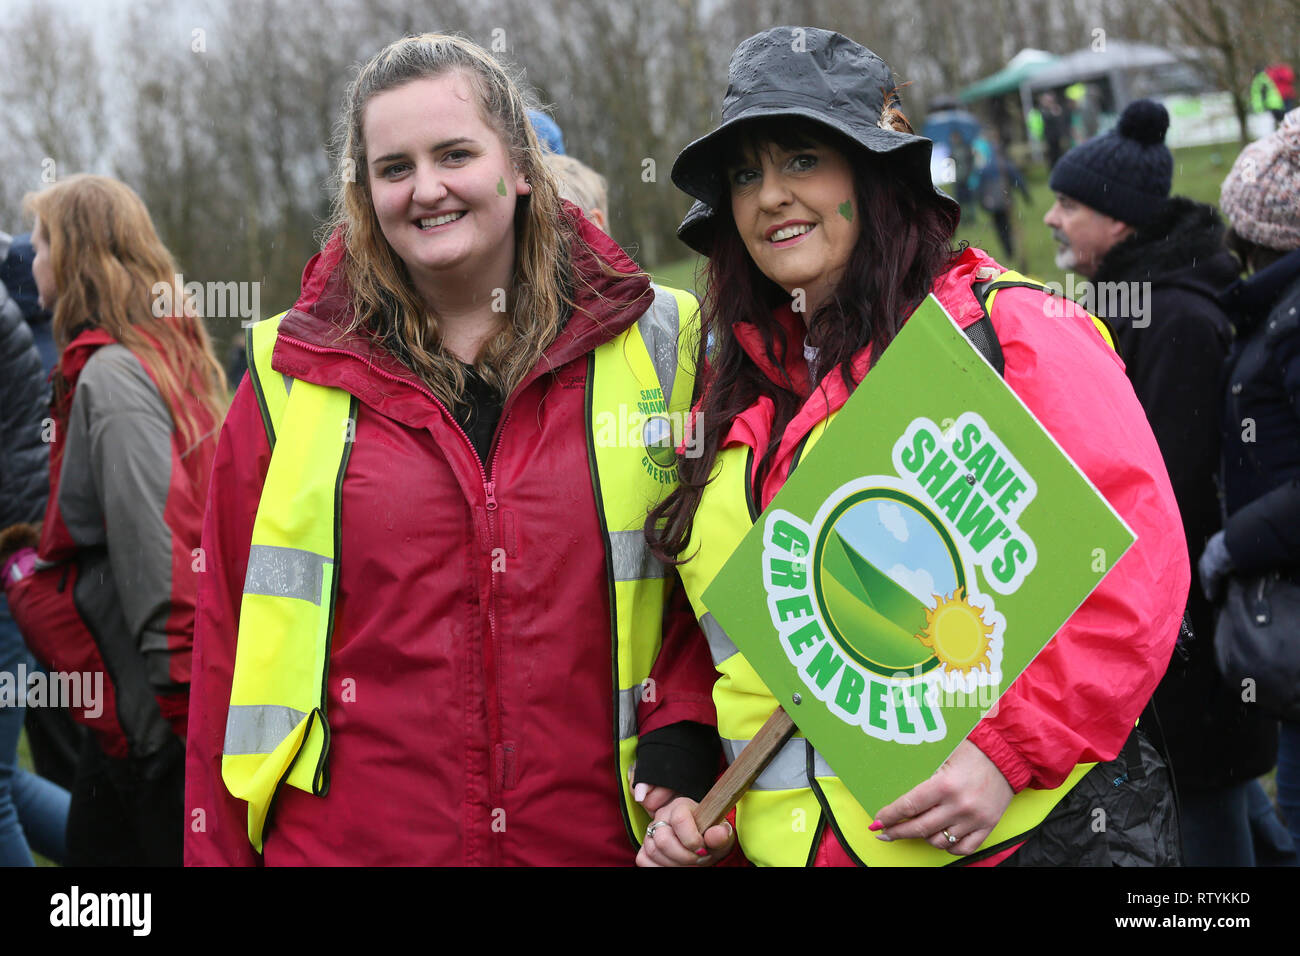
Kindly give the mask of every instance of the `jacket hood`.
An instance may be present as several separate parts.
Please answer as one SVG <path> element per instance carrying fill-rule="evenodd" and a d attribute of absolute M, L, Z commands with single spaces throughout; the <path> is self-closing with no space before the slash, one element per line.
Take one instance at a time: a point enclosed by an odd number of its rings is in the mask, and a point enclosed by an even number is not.
<path fill-rule="evenodd" d="M 111 344 L 115 344 L 117 340 L 104 329 L 91 325 L 85 325 L 79 333 L 74 336 L 61 354 L 58 364 L 58 370 L 69 386 L 73 386 L 91 355 L 100 348 Z"/>
<path fill-rule="evenodd" d="M 1214 297 L 1237 277 L 1239 268 L 1235 259 L 1224 245 L 1225 227 L 1217 211 L 1211 206 L 1182 197 L 1170 197 L 1158 216 L 1112 248 L 1101 262 L 1093 281 L 1143 280 L 1195 289 Z"/>
<path fill-rule="evenodd" d="M 66 416 L 70 410 L 73 394 L 78 380 L 87 362 L 96 351 L 108 345 L 123 344 L 105 329 L 88 322 L 82 324 L 60 355 L 56 367 L 57 374 L 62 376 L 64 386 L 55 388 L 54 393 L 55 410 L 57 415 Z M 171 363 L 166 349 L 160 348 L 157 341 L 150 333 L 147 325 L 137 323 L 133 328 L 152 343 L 160 361 L 170 367 Z M 132 353 L 150 378 L 157 384 L 154 366 L 132 348 Z M 165 317 L 155 321 L 166 322 L 172 321 Z"/>
<path fill-rule="evenodd" d="M 346 332 L 353 314 L 350 291 L 343 266 L 345 252 L 341 230 L 334 231 L 323 249 L 305 265 L 300 297 L 282 321 L 271 366 L 278 371 L 317 384 L 356 391 L 356 382 L 351 377 L 339 378 L 337 363 L 317 361 L 310 353 L 322 349 L 351 356 L 389 377 L 396 377 L 422 388 L 417 377 L 365 330 Z M 573 204 L 565 201 L 564 212 L 574 233 L 570 246 L 573 271 L 573 300 L 576 306 L 528 380 L 549 368 L 555 368 L 587 353 L 627 329 L 654 301 L 649 278 L 614 240 L 589 222 Z M 295 341 L 307 349 L 295 348 Z"/>

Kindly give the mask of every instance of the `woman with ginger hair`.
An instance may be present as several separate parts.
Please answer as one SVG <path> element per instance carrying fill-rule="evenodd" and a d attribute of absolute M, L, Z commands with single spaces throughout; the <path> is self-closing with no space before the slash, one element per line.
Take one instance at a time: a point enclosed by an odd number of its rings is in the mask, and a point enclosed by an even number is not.
<path fill-rule="evenodd" d="M 19 527 L 6 531 L 5 589 L 15 617 L 33 653 L 53 672 L 81 676 L 82 700 L 72 700 L 72 714 L 92 729 L 84 738 L 69 809 L 67 847 L 69 865 L 177 865 L 181 857 L 183 762 L 202 511 L 226 386 L 201 318 L 168 306 L 177 269 L 139 197 L 123 183 L 101 176 L 74 176 L 26 198 L 25 206 L 35 218 L 33 272 L 43 306 L 53 310 L 53 332 L 61 353 L 56 369 L 50 428 L 50 497 L 41 530 Z"/>
<path fill-rule="evenodd" d="M 647 509 L 668 487 L 656 460 L 673 459 L 661 425 L 689 399 L 693 375 L 674 344 L 695 313 L 688 294 L 659 293 L 621 249 L 557 196 L 517 85 L 486 51 L 461 38 L 428 34 L 393 42 L 359 70 L 344 104 L 336 212 L 324 250 L 309 263 L 295 308 L 249 332 L 250 373 L 235 397 L 218 449 L 204 539 L 212 570 L 201 582 L 186 804 L 208 824 L 187 837 L 186 863 L 199 865 L 372 864 L 631 864 L 650 813 L 677 793 L 703 793 L 718 769 L 706 651 L 672 578 L 647 554 L 640 529 Z M 641 414 L 638 404 L 656 413 L 636 435 L 602 425 Z"/>

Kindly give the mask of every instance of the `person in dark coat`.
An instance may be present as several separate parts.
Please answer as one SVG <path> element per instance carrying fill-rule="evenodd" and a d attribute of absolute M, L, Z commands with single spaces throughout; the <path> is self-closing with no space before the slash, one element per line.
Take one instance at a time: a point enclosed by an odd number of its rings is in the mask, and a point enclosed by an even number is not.
<path fill-rule="evenodd" d="M 1222 206 L 1231 223 L 1230 243 L 1238 252 L 1251 275 L 1225 291 L 1224 296 L 1238 335 L 1228 360 L 1222 423 L 1225 528 L 1211 540 L 1199 565 L 1205 591 L 1216 594 L 1228 573 L 1251 577 L 1275 571 L 1300 584 L 1300 110 L 1292 110 L 1275 133 L 1244 148 L 1222 187 Z M 1300 722 L 1285 720 L 1281 723 L 1277 781 L 1278 801 L 1295 844 L 1300 846 Z M 1300 621 L 1285 622 L 1283 632 L 1295 640 L 1300 633 Z"/>
<path fill-rule="evenodd" d="M 9 293 L 6 283 L 0 282 L 0 406 L 3 410 L 0 430 L 0 528 L 23 522 L 39 521 L 43 513 L 48 490 L 49 447 L 42 439 L 41 424 L 48 414 L 49 395 L 41 360 L 19 304 Z M 0 262 L 5 259 L 11 237 L 0 232 Z"/>
<path fill-rule="evenodd" d="M 1063 106 L 1054 93 L 1049 92 L 1041 95 L 1039 102 L 1043 125 L 1043 134 L 1046 151 L 1046 161 L 1049 170 L 1053 170 L 1070 142 L 1070 131 L 1072 118 L 1067 106 Z"/>
<path fill-rule="evenodd" d="M 956 199 L 962 208 L 962 219 L 968 226 L 973 222 L 975 213 L 973 200 L 972 181 L 975 169 L 974 145 L 968 141 L 959 129 L 953 128 L 949 135 L 949 140 L 954 167 Z"/>
<path fill-rule="evenodd" d="M 41 520 L 48 490 L 49 446 L 43 441 L 44 421 L 48 413 L 48 395 L 41 360 L 19 304 L 10 296 L 6 285 L 0 281 L 0 528 Z M 69 798 L 65 789 L 17 768 L 17 749 L 26 714 L 47 709 L 27 707 L 0 690 L 0 866 L 32 865 L 31 848 L 61 862 Z M 16 688 L 23 673 L 31 673 L 36 667 L 4 597 L 0 593 L 0 670 L 10 688 Z M 5 259 L 10 236 L 0 232 L 0 262 Z"/>
<path fill-rule="evenodd" d="M 1089 306 L 1112 323 L 1128 374 L 1161 448 L 1181 513 L 1189 555 L 1194 563 L 1221 525 L 1215 479 L 1220 451 L 1218 382 L 1231 337 L 1231 327 L 1217 294 L 1238 276 L 1238 264 L 1224 246 L 1224 225 L 1211 207 L 1171 194 L 1173 160 L 1163 141 L 1169 120 L 1163 105 L 1140 99 L 1125 109 L 1116 130 L 1075 147 L 1057 163 L 1049 182 L 1059 198 L 1045 218 L 1062 246 L 1057 261 L 1094 281 L 1084 287 Z M 1219 676 L 1213 653 L 1215 614 L 1205 595 L 1193 587 L 1186 609 L 1192 637 L 1180 643 L 1141 723 L 1151 728 L 1171 765 L 1180 798 L 1185 863 L 1189 865 L 1254 865 L 1248 808 L 1252 780 L 1273 767 L 1277 727 L 1255 711 Z"/>
<path fill-rule="evenodd" d="M 58 350 L 54 343 L 52 328 L 52 314 L 40 304 L 38 292 L 32 274 L 32 262 L 35 257 L 30 232 L 13 236 L 6 252 L 0 251 L 0 282 L 5 286 L 11 300 L 17 305 L 30 328 L 46 377 L 58 361 Z"/>
<path fill-rule="evenodd" d="M 979 206 L 992 217 L 1000 242 L 1009 261 L 1017 258 L 1011 219 L 1014 207 L 1013 189 L 1018 189 L 1027 202 L 1032 202 L 1032 196 L 1020 171 L 1004 151 L 1004 141 L 999 133 L 994 133 L 991 139 L 976 139 L 975 149 L 982 157 L 983 163 L 976 174 L 976 196 Z"/>
<path fill-rule="evenodd" d="M 6 251 L 0 239 L 0 282 L 11 304 L 26 322 L 39 357 L 36 379 L 28 382 L 33 389 L 39 384 L 46 399 L 36 422 L 48 415 L 49 377 L 59 354 L 53 339 L 51 312 L 42 305 L 32 271 L 35 254 L 30 232 L 13 236 Z M 81 742 L 81 732 L 65 706 L 27 707 L 24 723 L 33 764 L 38 775 L 65 789 L 72 787 L 77 755 Z M 25 494 L 24 506 L 18 510 L 33 514 L 33 518 L 11 518 L 2 528 L 19 521 L 38 521 L 43 514 L 48 486 L 48 444 L 41 442 L 39 457 L 28 460 L 28 467 L 37 468 L 31 481 L 39 484 L 39 504 L 35 496 L 35 485 L 30 484 L 24 493 L 7 489 L 8 494 Z M 17 388 L 16 379 L 7 377 L 3 380 Z"/>

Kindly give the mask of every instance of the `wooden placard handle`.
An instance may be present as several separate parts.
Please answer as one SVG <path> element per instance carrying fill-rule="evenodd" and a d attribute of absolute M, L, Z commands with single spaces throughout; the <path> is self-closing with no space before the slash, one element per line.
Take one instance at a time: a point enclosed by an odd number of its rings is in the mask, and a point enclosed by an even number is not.
<path fill-rule="evenodd" d="M 778 707 L 738 757 L 722 775 L 695 810 L 694 818 L 701 833 L 722 821 L 794 732 L 795 724 L 783 708 Z"/>

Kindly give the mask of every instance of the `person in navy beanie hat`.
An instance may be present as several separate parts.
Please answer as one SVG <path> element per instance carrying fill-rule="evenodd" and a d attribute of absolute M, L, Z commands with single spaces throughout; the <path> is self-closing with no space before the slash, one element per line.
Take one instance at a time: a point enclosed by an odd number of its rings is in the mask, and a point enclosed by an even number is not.
<path fill-rule="evenodd" d="M 1221 523 L 1215 483 L 1221 444 L 1219 430 L 1209 426 L 1220 418 L 1218 380 L 1231 337 L 1231 325 L 1217 295 L 1236 278 L 1239 267 L 1224 245 L 1225 226 L 1213 207 L 1171 194 L 1173 160 L 1163 140 L 1170 121 L 1164 106 L 1142 99 L 1127 106 L 1116 128 L 1073 149 L 1058 162 L 1049 181 L 1058 198 L 1044 220 L 1060 244 L 1057 265 L 1088 277 L 1086 306 L 1111 321 L 1127 373 L 1161 449 L 1181 514 L 1187 550 L 1194 564 Z M 1179 794 L 1183 855 L 1186 865 L 1248 866 L 1255 864 L 1249 819 L 1250 781 L 1271 767 L 1278 731 L 1219 676 L 1214 658 L 1215 607 L 1197 587 L 1189 594 L 1185 615 L 1195 638 L 1179 646 L 1140 723 L 1159 731 L 1154 740 L 1172 767 Z"/>
<path fill-rule="evenodd" d="M 1164 143 L 1170 116 L 1163 105 L 1144 98 L 1127 105 L 1115 128 L 1072 149 L 1066 153 L 1052 170 L 1049 183 L 1053 191 L 1071 196 L 1096 210 L 1133 226 L 1144 225 L 1160 213 L 1172 188 L 1173 157 Z"/>

